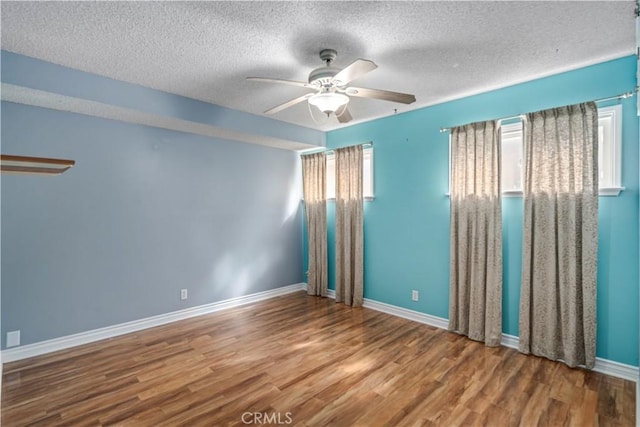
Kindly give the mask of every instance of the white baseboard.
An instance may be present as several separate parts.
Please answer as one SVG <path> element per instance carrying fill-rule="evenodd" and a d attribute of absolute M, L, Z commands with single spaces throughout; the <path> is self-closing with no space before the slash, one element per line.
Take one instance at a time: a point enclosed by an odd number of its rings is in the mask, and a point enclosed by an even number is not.
<path fill-rule="evenodd" d="M 594 371 L 632 381 L 638 383 L 639 368 L 637 367 L 610 360 L 596 357 L 595 365 L 592 371 Z"/>
<path fill-rule="evenodd" d="M 448 319 L 438 317 L 388 304 L 365 298 L 363 303 L 363 307 L 375 310 L 442 329 L 448 329 Z M 597 372 L 635 382 L 638 382 L 640 371 L 638 367 L 633 366 L 601 358 L 597 358 L 593 370 Z M 502 334 L 501 344 L 506 347 L 517 349 L 519 340 L 517 336 Z M 335 298 L 335 290 L 328 290 L 328 298 Z"/>
<path fill-rule="evenodd" d="M 448 320 L 443 318 L 407 309 L 389 304 L 366 298 L 363 299 L 363 307 L 371 309 L 407 319 L 439 328 L 444 329 L 448 329 Z M 335 299 L 335 290 L 329 289 L 327 295 L 330 298 Z"/>
<path fill-rule="evenodd" d="M 306 289 L 306 283 L 299 283 L 283 287 L 213 303 L 190 308 L 98 329 L 27 345 L 3 350 L 0 355 L 0 376 L 2 371 L 2 364 L 77 346 L 185 319 L 247 304 Z M 365 298 L 362 306 L 375 310 L 442 329 L 447 329 L 449 320 L 438 317 Z M 640 368 L 606 359 L 596 358 L 594 371 L 629 380 L 638 383 Z M 501 345 L 518 349 L 518 337 L 503 333 Z M 328 297 L 335 299 L 335 290 L 328 290 Z"/>
<path fill-rule="evenodd" d="M 519 337 L 503 333 L 502 336 L 501 341 L 501 345 L 507 347 L 515 349 L 518 349 L 519 339 Z"/>
<path fill-rule="evenodd" d="M 618 362 L 596 357 L 595 365 L 593 371 L 606 374 L 612 376 L 621 378 L 635 382 L 639 381 L 638 380 L 639 369 L 640 368 Z M 517 336 L 503 334 L 501 342 L 502 345 L 511 348 L 518 349 L 519 339 Z"/>
<path fill-rule="evenodd" d="M 44 354 L 77 346 L 165 324 L 193 317 L 247 304 L 306 289 L 306 284 L 299 283 L 252 294 L 181 310 L 137 320 L 49 340 L 4 350 L 1 353 L 2 362 L 6 363 Z"/>
<path fill-rule="evenodd" d="M 363 307 L 368 308 L 417 322 L 443 329 L 448 329 L 448 320 L 443 318 L 411 310 L 365 298 L 363 303 Z"/>

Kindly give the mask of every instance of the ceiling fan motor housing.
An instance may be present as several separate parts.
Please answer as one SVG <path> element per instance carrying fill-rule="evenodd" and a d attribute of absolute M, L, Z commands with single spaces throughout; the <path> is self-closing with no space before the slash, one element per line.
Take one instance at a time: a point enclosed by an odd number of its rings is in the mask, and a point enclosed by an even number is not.
<path fill-rule="evenodd" d="M 341 70 L 334 67 L 329 66 L 327 67 L 321 67 L 313 70 L 309 75 L 308 79 L 309 83 L 317 85 L 321 87 L 328 85 L 331 85 L 332 78 Z"/>
<path fill-rule="evenodd" d="M 351 96 L 356 96 L 410 104 L 416 100 L 414 95 L 374 89 L 359 89 L 346 86 L 352 81 L 377 68 L 376 64 L 372 61 L 364 59 L 357 59 L 343 69 L 331 66 L 337 56 L 337 52 L 332 49 L 323 49 L 319 55 L 325 66 L 314 69 L 308 76 L 308 83 L 297 81 L 267 78 L 250 77 L 246 79 L 270 82 L 281 83 L 308 88 L 316 91 L 315 95 L 310 93 L 298 97 L 265 111 L 265 114 L 273 114 L 307 100 L 309 106 L 315 106 L 320 111 L 328 115 L 335 114 L 341 123 L 346 123 L 352 119 L 347 107 Z"/>
<path fill-rule="evenodd" d="M 341 70 L 338 68 L 330 66 L 337 57 L 337 51 L 333 49 L 322 49 L 319 54 L 320 58 L 327 66 L 314 69 L 309 75 L 308 79 L 309 83 L 319 85 L 317 86 L 327 88 L 332 86 L 332 79 Z"/>

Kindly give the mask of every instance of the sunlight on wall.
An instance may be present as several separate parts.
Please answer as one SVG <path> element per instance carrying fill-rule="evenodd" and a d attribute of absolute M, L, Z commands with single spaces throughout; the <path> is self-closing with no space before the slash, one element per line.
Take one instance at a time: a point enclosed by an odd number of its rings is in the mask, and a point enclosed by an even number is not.
<path fill-rule="evenodd" d="M 236 297 L 245 295 L 252 289 L 260 288 L 261 282 L 266 277 L 269 270 L 273 265 L 279 265 L 279 262 L 285 257 L 281 249 L 274 249 L 273 251 L 257 253 L 253 252 L 250 248 L 244 248 L 244 251 L 240 250 L 232 252 L 244 255 L 234 256 L 227 253 L 214 263 L 209 282 L 211 289 L 214 293 L 223 293 L 230 297 Z"/>
<path fill-rule="evenodd" d="M 302 181 L 301 160 L 299 156 L 297 156 L 295 167 L 293 169 L 293 173 L 288 182 L 287 200 L 282 223 L 282 226 L 296 217 L 300 206 L 300 201 L 302 198 Z"/>

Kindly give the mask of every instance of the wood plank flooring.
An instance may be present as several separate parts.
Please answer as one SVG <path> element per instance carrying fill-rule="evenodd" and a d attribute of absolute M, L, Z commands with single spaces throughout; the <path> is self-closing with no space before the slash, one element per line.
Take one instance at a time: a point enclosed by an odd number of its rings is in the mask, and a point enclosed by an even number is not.
<path fill-rule="evenodd" d="M 160 426 L 294 425 L 299 426 L 404 426 L 430 425 L 451 426 L 514 426 L 518 425 L 569 426 L 635 425 L 635 383 L 523 354 L 508 348 L 491 348 L 452 333 L 368 309 L 352 309 L 332 300 L 306 296 L 300 292 L 87 345 L 5 365 L 2 394 L 2 426 L 93 426 L 97 425 Z"/>

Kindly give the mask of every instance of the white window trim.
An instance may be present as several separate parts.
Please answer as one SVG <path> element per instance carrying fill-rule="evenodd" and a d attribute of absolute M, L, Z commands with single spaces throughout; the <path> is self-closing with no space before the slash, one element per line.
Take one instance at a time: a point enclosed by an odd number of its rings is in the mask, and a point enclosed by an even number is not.
<path fill-rule="evenodd" d="M 599 195 L 604 196 L 618 196 L 621 191 L 625 189 L 621 184 L 622 172 L 621 146 L 622 142 L 622 107 L 620 104 L 606 107 L 598 108 L 598 118 L 599 124 L 603 121 L 607 122 L 604 126 L 609 126 L 613 135 L 611 139 L 612 146 L 609 151 L 612 155 L 609 161 L 609 176 L 607 180 L 610 185 L 599 188 Z"/>

